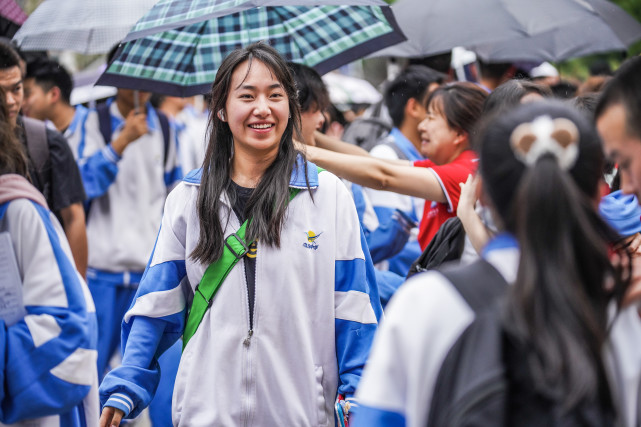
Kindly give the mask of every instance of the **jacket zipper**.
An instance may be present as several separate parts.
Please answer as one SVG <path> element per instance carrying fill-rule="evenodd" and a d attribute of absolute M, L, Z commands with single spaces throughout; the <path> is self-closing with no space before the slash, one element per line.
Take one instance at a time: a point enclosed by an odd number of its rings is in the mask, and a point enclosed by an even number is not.
<path fill-rule="evenodd" d="M 249 292 L 246 273 L 245 275 L 245 261 L 243 258 L 243 275 L 245 279 L 245 287 L 248 310 L 248 322 L 249 327 L 246 338 L 243 340 L 243 344 L 245 355 L 246 370 L 245 385 L 245 417 L 243 425 L 247 427 L 250 425 L 252 407 L 251 396 L 252 376 L 253 378 L 252 370 L 251 349 L 250 347 L 253 334 L 253 324 L 252 319 L 255 312 L 256 299 L 254 294 L 254 313 L 249 313 L 251 309 L 249 301 Z"/>

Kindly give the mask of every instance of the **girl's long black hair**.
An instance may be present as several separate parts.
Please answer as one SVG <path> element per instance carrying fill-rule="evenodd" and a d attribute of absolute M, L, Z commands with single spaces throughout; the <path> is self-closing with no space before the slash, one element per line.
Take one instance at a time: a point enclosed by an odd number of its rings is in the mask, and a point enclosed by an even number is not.
<path fill-rule="evenodd" d="M 27 158 L 25 152 L 8 119 L 8 107 L 6 103 L 6 96 L 4 90 L 0 87 L 0 174 L 18 174 L 29 179 Z"/>
<path fill-rule="evenodd" d="M 507 230 L 515 235 L 519 243 L 521 256 L 516 282 L 510 291 L 504 321 L 504 331 L 524 356 L 523 364 L 529 370 L 533 388 L 537 394 L 560 404 L 564 411 L 593 402 L 610 404 L 602 354 L 607 329 L 606 308 L 611 296 L 605 285 L 607 280 L 614 278 L 619 290 L 626 285 L 614 269 L 608 255 L 608 246 L 615 238 L 615 234 L 598 215 L 595 206 L 603 160 L 601 144 L 593 126 L 579 113 L 559 103 L 547 101 L 523 105 L 486 125 L 481 138 L 481 171 L 487 191 Z M 575 164 L 565 172 L 552 154 L 543 154 L 532 166 L 527 166 L 516 158 L 509 141 L 513 131 L 520 123 L 528 123 L 541 116 L 569 118 L 579 130 L 579 153 Z"/>
<path fill-rule="evenodd" d="M 203 170 L 197 204 L 197 211 L 200 224 L 200 233 L 198 242 L 190 257 L 207 265 L 221 257 L 224 244 L 224 227 L 219 216 L 223 203 L 220 197 L 225 193 L 233 199 L 235 193 L 229 191 L 231 184 L 231 161 L 233 154 L 233 136 L 228 125 L 219 118 L 217 113 L 224 108 L 231 88 L 232 74 L 239 65 L 247 61 L 251 68 L 253 61 L 259 61 L 266 65 L 283 87 L 288 98 L 291 117 L 281 138 L 279 149 L 276 157 L 272 164 L 268 167 L 246 205 L 245 213 L 247 218 L 252 218 L 246 237 L 247 241 L 259 239 L 262 243 L 280 247 L 280 234 L 285 218 L 286 209 L 289 199 L 289 181 L 299 153 L 294 148 L 293 140 L 294 132 L 300 135 L 300 113 L 293 79 L 286 62 L 275 49 L 264 43 L 255 43 L 245 48 L 236 50 L 226 57 L 219 69 L 212 87 L 210 106 L 209 127 L 210 137 L 203 164 Z M 233 206 L 234 200 L 228 200 Z"/>

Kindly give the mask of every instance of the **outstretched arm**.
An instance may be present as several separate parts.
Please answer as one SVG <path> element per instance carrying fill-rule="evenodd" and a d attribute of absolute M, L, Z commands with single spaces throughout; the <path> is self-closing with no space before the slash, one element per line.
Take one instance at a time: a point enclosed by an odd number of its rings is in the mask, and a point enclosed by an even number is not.
<path fill-rule="evenodd" d="M 398 193 L 443 203 L 447 202 L 445 194 L 435 174 L 428 169 L 410 166 L 409 162 L 404 161 L 405 165 L 396 164 L 388 161 L 367 156 L 350 155 L 331 151 L 317 147 L 307 146 L 306 150 L 307 158 L 314 163 L 328 170 L 341 177 L 361 185 L 378 190 L 390 191 Z"/>

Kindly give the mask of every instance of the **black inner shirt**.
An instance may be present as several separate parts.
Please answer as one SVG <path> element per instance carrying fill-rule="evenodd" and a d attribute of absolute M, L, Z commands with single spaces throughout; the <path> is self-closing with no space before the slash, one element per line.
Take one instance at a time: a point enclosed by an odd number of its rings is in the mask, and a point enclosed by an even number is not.
<path fill-rule="evenodd" d="M 255 242 L 249 247 L 249 251 L 244 258 L 244 267 L 247 284 L 249 308 L 249 314 L 250 330 L 253 329 L 253 319 L 255 296 L 255 280 L 257 247 L 257 243 Z M 231 181 L 230 191 L 235 193 L 235 201 L 232 208 L 238 219 L 241 224 L 247 219 L 245 216 L 245 207 L 254 189 L 239 186 L 235 182 Z"/>

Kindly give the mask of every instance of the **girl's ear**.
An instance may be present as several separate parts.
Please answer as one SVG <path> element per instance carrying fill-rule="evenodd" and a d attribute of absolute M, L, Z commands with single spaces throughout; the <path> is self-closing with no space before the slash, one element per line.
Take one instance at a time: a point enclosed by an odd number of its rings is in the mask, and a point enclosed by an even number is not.
<path fill-rule="evenodd" d="M 456 138 L 454 140 L 454 144 L 459 146 L 461 145 L 465 145 L 467 146 L 469 142 L 469 135 L 466 131 L 460 130 L 459 131 L 458 129 Z"/>
<path fill-rule="evenodd" d="M 225 112 L 223 109 L 220 109 L 217 114 L 219 119 L 224 122 L 226 121 L 226 117 Z"/>

